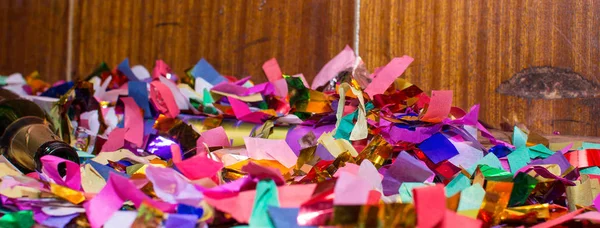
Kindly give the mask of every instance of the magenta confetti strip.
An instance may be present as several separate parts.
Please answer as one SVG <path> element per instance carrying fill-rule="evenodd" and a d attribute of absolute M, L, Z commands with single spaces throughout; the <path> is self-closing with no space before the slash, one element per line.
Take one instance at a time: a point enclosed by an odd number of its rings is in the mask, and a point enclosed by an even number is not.
<path fill-rule="evenodd" d="M 49 88 L 22 88 L 37 86 L 18 74 L 9 76 L 12 85 L 4 88 L 39 102 L 48 110 L 69 115 L 49 116 L 55 130 L 67 130 L 65 140 L 79 150 L 80 165 L 58 153 L 34 161 L 42 168 L 32 173 L 21 173 L 12 165 L 16 158 L 8 156 L 0 157 L 0 195 L 2 199 L 0 226 L 33 223 L 50 226 L 140 226 L 157 227 L 258 225 L 268 227 L 326 226 L 345 225 L 369 227 L 482 227 L 514 225 L 549 227 L 559 225 L 587 225 L 600 220 L 595 208 L 600 204 L 599 190 L 600 168 L 595 166 L 599 149 L 590 143 L 579 149 L 573 143 L 558 152 L 549 150 L 553 145 L 529 145 L 527 131 L 518 130 L 517 146 L 499 140 L 478 121 L 479 104 L 467 110 L 452 106 L 453 94 L 462 92 L 445 90 L 426 92 L 400 77 L 414 60 L 407 56 L 393 58 L 388 64 L 369 73 L 361 59 L 348 47 L 326 64 L 309 85 L 302 74 L 289 76 L 273 57 L 261 65 L 268 81 L 256 85 L 249 76 L 242 79 L 220 74 L 203 58 L 186 75 L 175 75 L 166 62 L 159 60 L 150 72 L 141 65 L 130 67 L 127 59 L 112 70 L 104 64 L 84 81 L 57 83 Z M 37 153 L 36 148 L 24 148 L 20 153 Z M 491 148 L 479 142 L 479 138 L 489 140 Z M 568 213 L 567 208 L 579 208 L 576 212 Z M 36 95 L 22 93 L 36 90 Z"/>

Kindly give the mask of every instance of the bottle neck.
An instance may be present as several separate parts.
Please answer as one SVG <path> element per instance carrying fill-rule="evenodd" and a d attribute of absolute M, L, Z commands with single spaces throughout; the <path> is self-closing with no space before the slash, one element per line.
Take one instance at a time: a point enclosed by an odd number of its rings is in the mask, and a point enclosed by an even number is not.
<path fill-rule="evenodd" d="M 25 174 L 36 170 L 41 171 L 41 165 L 40 158 L 45 155 L 52 155 L 79 163 L 77 152 L 71 146 L 66 143 L 61 141 L 59 137 L 54 134 L 48 126 L 42 119 L 35 117 L 23 117 L 12 123 L 6 130 L 2 138 L 2 144 L 7 146 L 4 152 L 4 156 L 16 167 Z"/>

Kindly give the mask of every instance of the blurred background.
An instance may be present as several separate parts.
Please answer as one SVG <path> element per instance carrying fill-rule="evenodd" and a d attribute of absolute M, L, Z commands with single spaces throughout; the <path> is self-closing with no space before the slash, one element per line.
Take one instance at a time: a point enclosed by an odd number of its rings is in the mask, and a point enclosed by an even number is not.
<path fill-rule="evenodd" d="M 599 136 L 600 103 L 594 98 L 556 99 L 530 99 L 498 94 L 496 88 L 522 69 L 538 66 L 550 66 L 570 69 L 592 82 L 598 82 L 600 49 L 600 1 L 578 0 L 427 1 L 423 0 L 314 0 L 293 1 L 273 0 L 221 0 L 217 1 L 173 0 L 0 0 L 0 75 L 6 75 L 17 72 L 27 75 L 36 70 L 48 82 L 86 78 L 103 60 L 113 68 L 127 56 L 132 66 L 140 63 L 150 69 L 156 59 L 163 59 L 180 75 L 203 57 L 222 74 L 240 77 L 251 75 L 255 82 L 268 81 L 260 66 L 268 59 L 276 57 L 284 74 L 303 73 L 309 82 L 325 64 L 348 44 L 356 50 L 366 63 L 370 71 L 389 62 L 393 57 L 407 55 L 416 59 L 403 76 L 424 90 L 454 90 L 454 105 L 467 109 L 477 103 L 481 104 L 480 120 L 498 129 L 503 124 L 523 123 L 531 130 L 546 134 L 555 133 Z"/>

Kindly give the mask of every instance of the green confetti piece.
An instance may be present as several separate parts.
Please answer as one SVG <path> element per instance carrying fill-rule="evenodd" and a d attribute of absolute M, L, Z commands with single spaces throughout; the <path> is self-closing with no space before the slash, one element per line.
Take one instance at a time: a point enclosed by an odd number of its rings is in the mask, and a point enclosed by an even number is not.
<path fill-rule="evenodd" d="M 199 101 L 195 99 L 190 98 L 189 101 L 192 106 L 196 109 L 199 109 L 201 106 L 201 101 Z"/>
<path fill-rule="evenodd" d="M 548 157 L 554 154 L 555 152 L 546 147 L 545 145 L 541 144 L 537 144 L 537 145 L 530 147 L 529 148 L 529 153 L 530 159 L 543 158 L 543 159 Z"/>
<path fill-rule="evenodd" d="M 301 79 L 297 77 L 291 77 L 287 76 L 289 77 L 284 77 L 287 83 L 288 87 L 288 95 L 290 98 L 289 103 L 291 107 L 297 107 L 295 106 L 304 107 L 307 105 L 309 98 L 309 92 L 308 88 L 305 87 Z"/>
<path fill-rule="evenodd" d="M 502 169 L 502 165 L 500 161 L 496 156 L 496 155 L 492 153 L 488 153 L 488 154 L 478 161 L 477 164 L 476 164 L 466 170 L 471 174 L 473 174 L 476 169 L 478 165 L 487 165 L 491 167 L 496 168 Z"/>
<path fill-rule="evenodd" d="M 214 103 L 214 99 L 211 94 L 209 90 L 206 88 L 204 88 L 203 93 L 203 105 L 206 105 L 204 106 Z"/>
<path fill-rule="evenodd" d="M 516 206 L 524 204 L 538 182 L 535 178 L 525 173 L 518 173 L 514 180 L 514 186 L 512 190 L 509 202 L 510 207 Z"/>
<path fill-rule="evenodd" d="M 10 213 L 3 215 L 0 219 L 0 227 L 7 228 L 29 228 L 33 226 L 34 225 L 33 212 L 30 210 L 27 210 L 23 211 L 19 211 Z"/>
<path fill-rule="evenodd" d="M 109 66 L 104 62 L 101 62 L 94 70 L 91 74 L 86 77 L 86 81 L 88 81 L 95 76 L 101 76 L 102 73 L 106 72 L 110 72 L 111 70 Z"/>
<path fill-rule="evenodd" d="M 267 103 L 263 101 L 258 104 L 258 109 L 259 107 L 262 111 L 263 110 L 269 109 L 269 107 Z"/>
<path fill-rule="evenodd" d="M 505 182 L 511 182 L 513 179 L 513 174 L 504 170 L 504 169 L 499 168 L 491 167 L 487 165 L 479 165 L 480 169 L 482 173 L 486 180 L 496 181 Z"/>

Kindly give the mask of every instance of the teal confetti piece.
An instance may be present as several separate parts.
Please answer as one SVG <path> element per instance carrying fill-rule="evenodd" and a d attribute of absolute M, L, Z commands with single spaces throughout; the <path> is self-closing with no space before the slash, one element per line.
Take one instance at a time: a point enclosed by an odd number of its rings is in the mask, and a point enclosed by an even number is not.
<path fill-rule="evenodd" d="M 4 76 L 0 76 L 0 85 L 5 85 L 8 83 L 6 81 L 8 77 Z"/>
<path fill-rule="evenodd" d="M 373 105 L 372 101 L 370 101 L 366 103 L 365 106 L 365 111 L 368 113 L 370 111 L 374 108 L 374 103 Z"/>
<path fill-rule="evenodd" d="M 555 152 L 546 147 L 545 145 L 541 144 L 537 144 L 537 145 L 530 147 L 529 146 L 529 151 L 530 159 L 542 158 L 544 159 L 554 154 Z"/>
<path fill-rule="evenodd" d="M 95 157 L 95 155 L 88 153 L 83 151 L 77 150 L 77 152 L 79 159 L 80 163 L 84 163 L 88 160 Z"/>
<path fill-rule="evenodd" d="M 460 193 L 461 195 L 457 211 L 461 211 L 479 209 L 483 201 L 486 192 L 485 191 L 482 187 L 482 186 L 478 184 L 475 184 L 465 189 Z"/>
<path fill-rule="evenodd" d="M 529 153 L 529 149 L 526 147 L 516 147 L 518 148 L 507 156 L 511 171 L 511 173 L 515 173 L 521 168 L 527 165 L 531 161 Z"/>
<path fill-rule="evenodd" d="M 583 142 L 581 148 L 579 149 L 600 149 L 600 144 L 598 143 Z"/>
<path fill-rule="evenodd" d="M 426 184 L 419 182 L 404 182 L 399 189 L 399 194 L 402 201 L 402 203 L 413 203 L 413 197 L 412 190 L 415 188 L 419 187 L 426 186 Z"/>
<path fill-rule="evenodd" d="M 356 117 L 358 113 L 357 109 L 356 111 L 353 112 L 343 117 L 342 118 L 334 136 L 334 138 L 339 139 L 344 139 L 349 140 L 352 131 L 354 127 L 354 120 Z"/>
<path fill-rule="evenodd" d="M 203 93 L 203 105 L 206 105 L 214 103 L 214 100 L 211 95 L 210 91 L 206 88 L 204 88 Z"/>
<path fill-rule="evenodd" d="M 591 167 L 580 170 L 580 174 L 585 174 L 600 175 L 600 167 L 596 166 L 592 167 Z"/>
<path fill-rule="evenodd" d="M 279 207 L 280 206 L 278 198 L 277 186 L 273 180 L 263 180 L 258 183 L 256 190 L 256 194 L 251 216 L 249 222 L 250 227 L 274 227 L 274 226 L 269 216 L 268 211 L 269 206 Z"/>
<path fill-rule="evenodd" d="M 513 144 L 516 148 L 525 147 L 526 147 L 527 139 L 528 138 L 526 134 L 520 129 L 516 126 L 514 128 L 512 139 Z"/>
<path fill-rule="evenodd" d="M 472 185 L 470 179 L 461 173 L 460 173 L 453 179 L 447 184 L 445 188 L 446 196 L 450 197 Z"/>
<path fill-rule="evenodd" d="M 354 121 L 357 117 L 358 113 L 358 109 L 353 112 L 343 117 L 342 118 L 334 136 L 334 138 L 339 139 L 344 139 L 349 140 L 352 131 L 354 126 Z M 365 105 L 365 111 L 367 112 L 371 111 L 374 107 L 373 103 L 368 101 Z"/>

